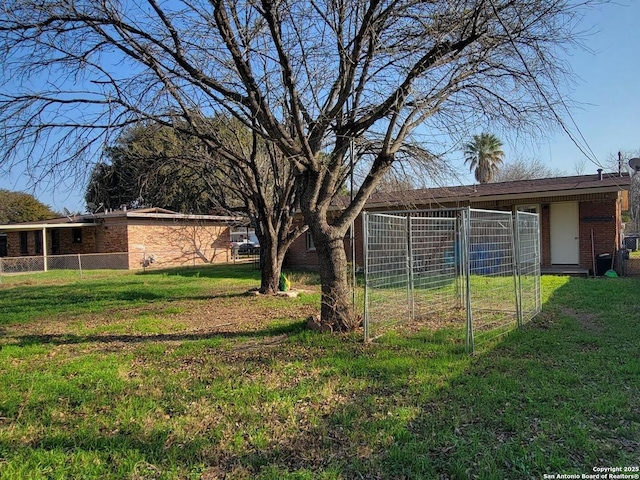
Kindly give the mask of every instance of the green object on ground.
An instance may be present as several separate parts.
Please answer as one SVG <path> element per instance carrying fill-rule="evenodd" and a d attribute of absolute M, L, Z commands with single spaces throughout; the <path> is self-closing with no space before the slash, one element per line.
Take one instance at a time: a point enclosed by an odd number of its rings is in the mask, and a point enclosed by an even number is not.
<path fill-rule="evenodd" d="M 607 271 L 606 271 L 604 275 L 607 277 L 613 278 L 617 278 L 618 276 L 616 271 L 611 269 Z"/>
<path fill-rule="evenodd" d="M 290 290 L 291 283 L 284 273 L 280 273 L 279 283 L 279 287 L 278 285 L 279 290 L 285 292 Z"/>

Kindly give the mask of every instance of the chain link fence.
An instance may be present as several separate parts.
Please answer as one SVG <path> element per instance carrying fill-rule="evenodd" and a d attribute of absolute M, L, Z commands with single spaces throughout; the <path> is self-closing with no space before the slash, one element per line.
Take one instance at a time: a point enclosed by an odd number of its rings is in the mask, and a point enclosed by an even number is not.
<path fill-rule="evenodd" d="M 44 257 L 40 256 L 34 257 L 8 257 L 0 258 L 0 274 L 8 274 L 44 271 Z"/>
<path fill-rule="evenodd" d="M 83 270 L 110 269 L 120 269 L 141 270 L 203 265 L 216 263 L 259 264 L 259 253 L 253 251 L 234 256 L 230 250 L 220 249 L 212 254 L 205 256 L 198 252 L 187 252 L 176 250 L 155 250 L 151 252 L 130 252 L 60 255 L 12 257 L 0 257 L 0 275 L 59 270 L 77 270 L 81 276 Z"/>
<path fill-rule="evenodd" d="M 40 256 L 10 257 L 0 258 L 0 274 L 9 274 L 50 271 L 53 270 L 76 270 L 81 273 L 84 270 L 107 269 L 129 269 L 129 253 L 109 253 L 107 254 L 83 254 Z"/>
<path fill-rule="evenodd" d="M 520 213 L 516 218 L 509 212 L 488 211 L 466 208 L 364 214 L 365 284 L 365 338 L 371 340 L 401 325 L 416 328 L 451 328 L 464 335 L 468 351 L 473 351 L 476 344 L 506 333 L 540 311 L 540 257 L 538 215 Z"/>

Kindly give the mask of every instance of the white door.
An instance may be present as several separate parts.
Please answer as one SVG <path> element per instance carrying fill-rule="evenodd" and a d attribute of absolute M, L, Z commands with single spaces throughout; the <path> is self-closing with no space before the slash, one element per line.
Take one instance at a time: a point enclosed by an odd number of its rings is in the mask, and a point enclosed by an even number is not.
<path fill-rule="evenodd" d="M 554 203 L 550 204 L 550 230 L 551 252 L 551 264 L 558 264 L 577 265 L 579 262 L 579 211 L 577 202 L 571 202 L 569 203 Z"/>

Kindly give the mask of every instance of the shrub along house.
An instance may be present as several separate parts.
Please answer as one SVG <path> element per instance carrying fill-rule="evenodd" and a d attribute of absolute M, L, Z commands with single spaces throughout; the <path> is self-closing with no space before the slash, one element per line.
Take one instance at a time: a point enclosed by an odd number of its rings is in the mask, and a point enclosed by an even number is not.
<path fill-rule="evenodd" d="M 105 268 L 120 268 L 133 269 L 152 264 L 156 266 L 172 266 L 227 262 L 231 260 L 230 241 L 230 227 L 243 224 L 242 218 L 210 215 L 189 215 L 158 208 L 118 210 L 92 214 L 73 215 L 49 220 L 16 224 L 0 225 L 0 254 L 11 259 L 16 264 L 24 263 L 25 257 L 31 257 L 42 266 L 38 269 L 62 268 L 65 257 L 80 255 L 92 259 L 90 263 Z M 5 258 L 4 265 L 11 265 Z"/>
<path fill-rule="evenodd" d="M 621 213 L 628 208 L 628 193 L 631 177 L 627 174 L 604 174 L 599 170 L 597 174 L 448 187 L 374 194 L 365 205 L 365 211 L 381 211 L 470 207 L 480 209 L 511 211 L 521 210 L 540 214 L 541 255 L 543 272 L 587 274 L 594 271 L 599 255 L 610 254 L 614 263 L 621 246 Z M 315 269 L 319 265 L 311 237 L 308 233 L 294 242 L 288 253 L 289 266 Z M 360 217 L 355 224 L 355 237 L 356 265 L 363 266 L 362 221 Z M 345 242 L 347 257 L 351 259 L 348 237 Z M 338 200 L 334 208 L 341 208 Z"/>

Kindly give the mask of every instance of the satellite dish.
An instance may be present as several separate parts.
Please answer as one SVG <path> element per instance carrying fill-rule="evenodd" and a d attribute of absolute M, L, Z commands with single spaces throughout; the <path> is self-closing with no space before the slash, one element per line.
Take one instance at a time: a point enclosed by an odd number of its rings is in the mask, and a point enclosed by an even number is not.
<path fill-rule="evenodd" d="M 633 158 L 629 160 L 629 166 L 635 171 L 640 171 L 640 158 Z"/>
<path fill-rule="evenodd" d="M 88 202 L 87 205 L 87 207 L 92 214 L 96 214 L 103 206 L 103 204 L 102 202 L 97 205 L 96 204 L 92 202 Z"/>

